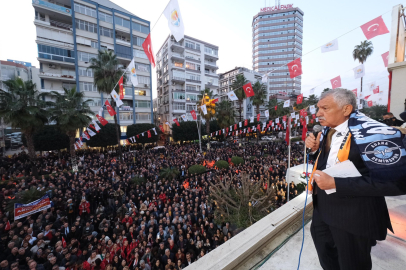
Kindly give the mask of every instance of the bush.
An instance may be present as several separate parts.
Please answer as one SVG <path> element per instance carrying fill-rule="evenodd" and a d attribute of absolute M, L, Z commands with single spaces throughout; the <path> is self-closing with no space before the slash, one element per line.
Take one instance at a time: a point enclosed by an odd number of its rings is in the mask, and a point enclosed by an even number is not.
<path fill-rule="evenodd" d="M 296 186 L 297 192 L 298 190 L 298 194 L 300 194 L 306 190 L 306 184 L 304 183 L 298 183 Z"/>
<path fill-rule="evenodd" d="M 264 154 L 263 157 L 265 157 L 265 158 L 269 156 L 269 154 Z"/>
<path fill-rule="evenodd" d="M 188 168 L 190 169 L 188 170 L 190 174 L 200 174 L 206 172 L 206 167 L 205 167 L 202 165 L 194 165 Z"/>
<path fill-rule="evenodd" d="M 251 159 L 251 161 L 256 159 L 256 157 L 255 156 L 251 156 L 249 159 L 250 161 Z"/>
<path fill-rule="evenodd" d="M 237 156 L 233 156 L 231 159 L 231 162 L 235 165 L 245 164 L 244 163 L 244 162 L 243 158 Z"/>
<path fill-rule="evenodd" d="M 223 160 L 221 160 L 217 161 L 214 165 L 216 167 L 220 169 L 227 169 L 229 168 L 229 164 L 228 162 Z"/>

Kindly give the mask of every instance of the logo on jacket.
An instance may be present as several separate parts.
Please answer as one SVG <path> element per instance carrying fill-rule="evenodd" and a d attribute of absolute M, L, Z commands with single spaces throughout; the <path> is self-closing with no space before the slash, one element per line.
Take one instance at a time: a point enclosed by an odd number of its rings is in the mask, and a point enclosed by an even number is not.
<path fill-rule="evenodd" d="M 397 162 L 401 159 L 401 147 L 394 143 L 390 141 L 386 140 L 376 141 L 371 143 L 367 145 L 363 154 L 365 154 L 371 162 L 382 165 L 389 165 L 393 164 Z"/>

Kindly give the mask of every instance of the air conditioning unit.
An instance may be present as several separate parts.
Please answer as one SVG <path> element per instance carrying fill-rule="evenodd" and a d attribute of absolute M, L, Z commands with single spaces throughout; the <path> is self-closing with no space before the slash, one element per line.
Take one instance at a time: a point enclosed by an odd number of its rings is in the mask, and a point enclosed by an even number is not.
<path fill-rule="evenodd" d="M 56 65 L 54 64 L 49 64 L 48 67 L 54 69 L 56 69 Z"/>

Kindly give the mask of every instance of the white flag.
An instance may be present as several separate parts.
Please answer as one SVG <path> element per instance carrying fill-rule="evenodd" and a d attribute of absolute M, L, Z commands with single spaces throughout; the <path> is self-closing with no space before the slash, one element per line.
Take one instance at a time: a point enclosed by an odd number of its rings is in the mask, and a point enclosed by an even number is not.
<path fill-rule="evenodd" d="M 297 113 L 295 116 L 296 119 L 299 119 L 300 117 L 299 113 L 298 115 Z"/>
<path fill-rule="evenodd" d="M 309 117 L 307 116 L 304 118 L 306 119 L 306 123 L 309 124 Z"/>
<path fill-rule="evenodd" d="M 313 89 L 310 89 L 310 95 L 314 94 L 315 90 L 315 88 L 311 88 Z"/>
<path fill-rule="evenodd" d="M 290 99 L 289 99 L 285 101 L 283 106 L 284 108 L 289 107 L 290 107 Z"/>
<path fill-rule="evenodd" d="M 263 83 L 267 83 L 268 77 L 267 73 L 266 75 L 265 73 L 262 77 L 261 83 L 262 82 Z"/>
<path fill-rule="evenodd" d="M 268 118 L 269 118 L 269 110 L 265 110 L 265 117 Z"/>
<path fill-rule="evenodd" d="M 223 135 L 225 133 L 225 129 L 222 129 Z"/>
<path fill-rule="evenodd" d="M 242 122 L 239 122 L 239 127 L 242 128 Z"/>
<path fill-rule="evenodd" d="M 292 112 L 291 114 L 291 118 L 295 118 L 295 112 Z"/>
<path fill-rule="evenodd" d="M 79 149 L 76 143 L 74 144 L 75 150 L 78 150 Z"/>
<path fill-rule="evenodd" d="M 184 38 L 184 23 L 177 0 L 171 0 L 164 11 L 164 14 L 168 21 L 168 26 L 170 30 L 172 35 L 173 35 L 177 42 Z"/>
<path fill-rule="evenodd" d="M 236 136 L 238 136 L 238 129 L 236 132 Z"/>
<path fill-rule="evenodd" d="M 166 125 L 170 126 L 169 122 L 165 122 Z"/>
<path fill-rule="evenodd" d="M 275 120 L 275 124 L 276 122 L 278 125 L 279 121 L 279 118 L 276 118 Z"/>
<path fill-rule="evenodd" d="M 103 107 L 102 106 L 99 110 L 98 115 L 101 116 L 102 116 L 103 111 Z"/>
<path fill-rule="evenodd" d="M 272 122 L 271 126 L 274 127 L 274 122 Z"/>
<path fill-rule="evenodd" d="M 363 108 L 363 104 L 358 104 L 358 110 L 364 109 Z"/>
<path fill-rule="evenodd" d="M 254 121 L 254 116 L 250 117 L 250 123 L 253 123 Z"/>
<path fill-rule="evenodd" d="M 156 128 L 151 129 L 154 131 L 155 135 L 157 135 Z"/>
<path fill-rule="evenodd" d="M 316 112 L 315 106 L 313 104 L 312 106 L 311 104 L 310 109 L 311 114 L 315 114 Z"/>
<path fill-rule="evenodd" d="M 358 66 L 353 69 L 354 73 L 354 78 L 357 79 L 365 76 L 365 69 L 363 64 L 362 64 Z"/>
<path fill-rule="evenodd" d="M 230 129 L 231 132 L 232 130 L 232 124 L 229 129 Z"/>
<path fill-rule="evenodd" d="M 201 110 L 202 110 L 205 116 L 207 113 L 207 108 L 205 104 L 201 106 Z"/>
<path fill-rule="evenodd" d="M 128 68 L 130 72 L 130 79 L 132 83 L 132 84 L 134 87 L 138 85 L 138 79 L 137 77 L 135 63 L 133 58 L 130 64 L 129 64 Z"/>
<path fill-rule="evenodd" d="M 98 131 L 100 130 L 100 126 L 97 124 L 95 120 L 92 120 L 92 122 L 97 132 Z"/>
<path fill-rule="evenodd" d="M 338 41 L 336 38 L 335 40 L 331 41 L 326 44 L 325 44 L 321 47 L 321 51 L 322 53 L 338 50 Z"/>
<path fill-rule="evenodd" d="M 84 146 L 83 145 L 83 144 L 80 138 L 79 139 L 77 142 L 80 147 Z"/>
<path fill-rule="evenodd" d="M 236 96 L 234 91 L 231 91 L 227 93 L 228 97 L 231 101 L 235 101 L 238 100 L 237 96 Z"/>
<path fill-rule="evenodd" d="M 374 82 L 376 81 L 372 82 L 368 84 L 367 84 L 370 91 L 374 91 L 372 90 L 376 88 L 376 82 Z"/>
<path fill-rule="evenodd" d="M 92 129 L 87 128 L 88 134 L 92 137 L 96 135 L 96 133 L 91 130 Z"/>
<path fill-rule="evenodd" d="M 113 98 L 116 103 L 116 106 L 119 107 L 124 103 L 121 101 L 119 96 L 115 90 L 113 89 L 111 93 L 112 98 Z"/>
<path fill-rule="evenodd" d="M 317 118 L 314 119 L 316 120 L 314 121 L 319 122 L 319 119 Z"/>
<path fill-rule="evenodd" d="M 218 135 L 218 131 L 216 131 L 216 135 Z"/>
<path fill-rule="evenodd" d="M 266 125 L 266 123 L 263 123 L 262 129 L 264 129 Z"/>
<path fill-rule="evenodd" d="M 184 114 L 182 116 L 181 114 L 181 118 L 184 119 L 182 120 L 186 122 L 187 120 L 187 118 L 185 114 Z"/>

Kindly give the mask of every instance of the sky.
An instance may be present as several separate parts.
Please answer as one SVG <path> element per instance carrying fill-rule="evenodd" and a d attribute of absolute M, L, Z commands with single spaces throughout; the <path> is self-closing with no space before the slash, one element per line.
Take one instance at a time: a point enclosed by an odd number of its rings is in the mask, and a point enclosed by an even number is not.
<path fill-rule="evenodd" d="M 350 89 L 360 88 L 360 79 L 354 79 L 353 70 L 359 63 L 353 60 L 352 53 L 353 47 L 366 39 L 359 26 L 381 15 L 390 31 L 391 25 L 391 11 L 394 5 L 402 4 L 401 0 L 352 0 L 332 1 L 310 0 L 302 0 L 288 1 L 282 0 L 280 4 L 291 4 L 295 7 L 299 7 L 304 13 L 303 42 L 303 59 L 302 92 L 307 97 L 311 88 L 315 87 L 315 94 L 319 95 L 324 88 L 331 87 L 330 80 L 340 74 L 342 81 L 342 87 Z M 265 0 L 178 0 L 185 26 L 185 34 L 207 42 L 219 46 L 218 74 L 239 66 L 252 69 L 252 18 L 264 7 L 275 5 L 275 1 Z M 30 0 L 20 0 L 6 1 L 2 0 L 0 4 L 0 23 L 1 27 L 0 60 L 10 59 L 29 62 L 38 67 L 37 54 L 37 48 L 35 43 L 36 33 L 34 22 L 34 9 Z M 169 34 L 166 18 L 161 14 L 170 0 L 112 0 L 117 4 L 138 16 L 151 22 L 153 47 L 156 53 Z M 371 39 L 375 50 L 365 64 L 364 93 L 368 96 L 367 83 L 375 82 L 384 93 L 373 97 L 377 103 L 387 104 L 388 73 L 383 63 L 381 55 L 389 50 L 390 33 Z M 321 54 L 318 47 L 338 37 L 339 51 Z M 153 98 L 156 98 L 156 74 L 153 70 L 152 75 Z M 383 98 L 380 102 L 377 97 Z"/>

